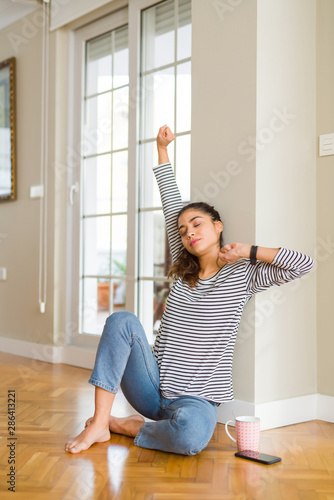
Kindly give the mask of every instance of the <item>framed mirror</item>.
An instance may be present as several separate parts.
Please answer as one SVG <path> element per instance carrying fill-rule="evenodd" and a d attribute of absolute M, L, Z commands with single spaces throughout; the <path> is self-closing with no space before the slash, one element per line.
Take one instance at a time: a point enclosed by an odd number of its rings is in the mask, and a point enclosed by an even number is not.
<path fill-rule="evenodd" d="M 16 151 L 15 147 L 16 139 L 15 124 L 16 126 L 15 113 L 15 58 L 13 57 L 0 63 L 0 201 L 16 200 Z"/>

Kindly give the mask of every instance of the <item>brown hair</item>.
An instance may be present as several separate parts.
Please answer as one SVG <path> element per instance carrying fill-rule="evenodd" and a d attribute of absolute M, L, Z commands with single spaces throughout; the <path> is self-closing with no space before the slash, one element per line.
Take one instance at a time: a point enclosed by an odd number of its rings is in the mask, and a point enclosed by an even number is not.
<path fill-rule="evenodd" d="M 199 276 L 200 267 L 198 258 L 192 254 L 184 247 L 180 252 L 178 257 L 174 263 L 172 264 L 167 276 L 169 278 L 177 279 L 181 277 L 183 281 L 189 284 L 190 288 L 194 288 L 198 280 Z M 213 222 L 218 221 L 222 222 L 219 213 L 214 208 L 214 207 L 204 202 L 194 202 L 183 207 L 179 212 L 177 218 L 177 222 L 181 214 L 190 209 L 198 210 L 210 216 Z M 221 248 L 223 245 L 223 236 L 221 231 L 219 243 Z"/>

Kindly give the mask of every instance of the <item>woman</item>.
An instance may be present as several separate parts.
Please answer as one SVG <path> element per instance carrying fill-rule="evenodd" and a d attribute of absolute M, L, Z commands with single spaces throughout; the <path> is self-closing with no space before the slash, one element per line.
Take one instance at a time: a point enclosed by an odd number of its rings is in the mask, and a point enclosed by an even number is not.
<path fill-rule="evenodd" d="M 168 275 L 175 278 L 166 305 L 152 353 L 142 326 L 135 315 L 125 311 L 115 313 L 108 317 L 100 340 L 94 368 L 89 382 L 95 386 L 95 414 L 86 423 L 85 430 L 65 446 L 66 452 L 75 453 L 88 449 L 93 443 L 108 441 L 112 432 L 134 437 L 136 446 L 188 455 L 196 454 L 206 447 L 212 436 L 217 422 L 217 405 L 233 399 L 232 382 L 232 360 L 237 331 L 243 307 L 253 295 L 274 285 L 278 286 L 302 276 L 313 268 L 313 260 L 304 254 L 283 248 L 265 248 L 239 243 L 222 246 L 223 225 L 217 211 L 205 203 L 194 203 L 183 207 L 167 152 L 167 146 L 175 137 L 166 125 L 160 128 L 157 138 L 159 165 L 153 168 L 159 186 L 173 263 Z M 113 401 L 120 386 L 129 403 L 141 414 L 154 421 L 147 423 L 141 415 L 134 415 L 127 418 L 117 418 L 110 416 Z"/>

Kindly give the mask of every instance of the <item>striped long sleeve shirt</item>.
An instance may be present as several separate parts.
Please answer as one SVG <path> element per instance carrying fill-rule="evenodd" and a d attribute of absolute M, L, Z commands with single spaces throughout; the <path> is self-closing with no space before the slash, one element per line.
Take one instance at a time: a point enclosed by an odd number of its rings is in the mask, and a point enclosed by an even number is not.
<path fill-rule="evenodd" d="M 255 265 L 250 265 L 250 259 L 242 258 L 233 263 L 227 263 L 213 276 L 207 279 L 199 278 L 196 287 L 192 289 L 180 278 L 173 282 L 153 348 L 153 352 L 158 364 L 160 373 L 160 389 L 164 398 L 171 399 L 187 395 L 199 397 L 218 403 L 233 400 L 232 371 L 233 353 L 239 324 L 244 306 L 253 295 L 274 286 L 278 286 L 291 281 L 311 271 L 313 264 L 312 258 L 299 252 L 281 247 L 271 264 L 258 260 Z M 177 214 L 183 205 L 171 164 L 160 164 L 153 168 L 160 192 L 166 225 L 168 242 L 174 262 L 183 248 L 177 225 Z"/>

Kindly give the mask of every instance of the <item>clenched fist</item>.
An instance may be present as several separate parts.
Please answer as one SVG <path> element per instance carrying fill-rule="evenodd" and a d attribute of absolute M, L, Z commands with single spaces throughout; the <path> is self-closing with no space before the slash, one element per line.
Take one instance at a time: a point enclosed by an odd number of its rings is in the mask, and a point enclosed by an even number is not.
<path fill-rule="evenodd" d="M 157 136 L 157 147 L 160 148 L 166 148 L 170 142 L 172 142 L 175 138 L 175 136 L 167 125 L 163 125 L 165 126 L 160 127 L 159 132 Z"/>
<path fill-rule="evenodd" d="M 240 258 L 244 257 L 249 258 L 251 245 L 240 243 L 234 243 L 223 246 L 218 253 L 218 258 L 223 262 L 233 263 Z"/>

